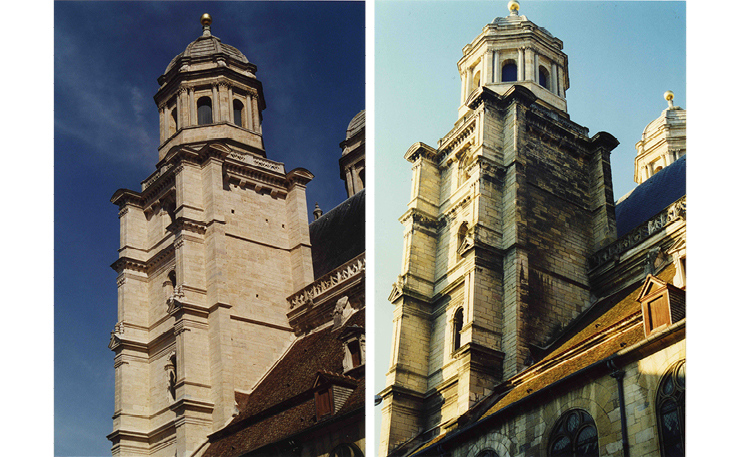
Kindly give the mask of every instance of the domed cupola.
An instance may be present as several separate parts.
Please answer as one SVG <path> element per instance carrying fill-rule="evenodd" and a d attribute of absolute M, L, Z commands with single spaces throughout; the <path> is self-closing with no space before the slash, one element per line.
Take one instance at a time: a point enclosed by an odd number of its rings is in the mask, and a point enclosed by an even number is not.
<path fill-rule="evenodd" d="M 662 111 L 661 115 L 646 126 L 639 141 L 635 145 L 637 152 L 635 160 L 635 170 L 634 179 L 636 183 L 640 184 L 658 172 L 686 154 L 686 110 L 673 104 L 674 95 L 672 91 L 666 91 L 664 97 L 668 103 L 668 107 Z"/>
<path fill-rule="evenodd" d="M 242 52 L 211 34 L 212 19 L 207 13 L 201 17 L 202 35 L 188 45 L 184 51 L 172 59 L 158 80 L 160 87 L 154 98 L 160 113 L 160 136 L 159 159 L 163 159 L 172 148 L 179 145 L 214 140 L 221 140 L 241 150 L 265 156 L 261 132 L 262 112 L 266 107 L 261 83 L 256 77 L 257 68 Z"/>
<path fill-rule="evenodd" d="M 346 140 L 340 143 L 342 150 L 342 155 L 339 161 L 340 169 L 340 178 L 344 180 L 348 198 L 365 188 L 365 110 L 361 110 L 350 122 L 346 130 Z"/>
<path fill-rule="evenodd" d="M 558 110 L 563 114 L 567 113 L 565 93 L 569 87 L 568 68 L 568 56 L 562 52 L 563 43 L 544 28 L 535 24 L 519 13 L 519 1 L 513 0 L 508 3 L 510 14 L 505 17 L 498 17 L 484 27 L 481 34 L 471 43 L 463 47 L 463 56 L 457 64 L 461 79 L 461 104 L 458 116 L 463 117 L 468 110 L 466 100 L 479 87 L 484 86 L 503 96 L 514 85 L 521 85 L 532 91 L 538 98 L 537 102 L 550 109 Z"/>

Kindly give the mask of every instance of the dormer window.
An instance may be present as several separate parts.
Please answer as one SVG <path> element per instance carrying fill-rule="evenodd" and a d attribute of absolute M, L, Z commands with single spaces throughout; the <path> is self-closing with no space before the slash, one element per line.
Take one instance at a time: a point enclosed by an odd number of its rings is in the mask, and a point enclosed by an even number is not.
<path fill-rule="evenodd" d="M 362 364 L 362 357 L 360 348 L 360 344 L 358 340 L 348 342 L 347 347 L 350 354 L 351 363 L 353 368 L 358 366 Z"/>
<path fill-rule="evenodd" d="M 233 100 L 233 114 L 234 124 L 240 127 L 244 127 L 243 122 L 243 118 L 244 118 L 243 114 L 244 106 L 241 101 L 237 100 Z"/>
<path fill-rule="evenodd" d="M 685 317 L 685 292 L 677 287 L 662 281 L 649 274 L 637 300 L 642 304 L 643 319 L 645 335 L 646 337 L 657 331 L 661 330 L 679 321 Z"/>
<path fill-rule="evenodd" d="M 197 100 L 197 111 L 198 125 L 205 125 L 213 123 L 212 112 L 212 106 L 210 97 L 202 97 Z"/>
<path fill-rule="evenodd" d="M 315 393 L 316 413 L 317 421 L 324 417 L 332 414 L 333 410 L 333 404 L 332 391 L 330 387 L 326 388 Z"/>
<path fill-rule="evenodd" d="M 325 371 L 319 371 L 313 386 L 316 412 L 316 420 L 318 421 L 325 417 L 333 415 L 340 411 L 348 399 L 358 386 L 358 380 L 347 375 L 340 375 Z"/>
<path fill-rule="evenodd" d="M 346 375 L 354 376 L 363 370 L 366 359 L 365 348 L 365 339 L 364 328 L 351 325 L 343 330 L 338 339 L 342 341 L 344 350 L 343 367 L 343 373 Z"/>

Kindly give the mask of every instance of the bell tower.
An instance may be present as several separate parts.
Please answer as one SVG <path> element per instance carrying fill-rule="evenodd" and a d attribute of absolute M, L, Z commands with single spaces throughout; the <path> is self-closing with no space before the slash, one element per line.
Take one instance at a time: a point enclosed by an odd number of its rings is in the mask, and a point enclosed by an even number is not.
<path fill-rule="evenodd" d="M 496 385 L 528 366 L 535 346 L 541 346 L 590 304 L 587 256 L 616 239 L 610 163 L 610 152 L 619 144 L 612 135 L 602 132 L 590 137 L 588 129 L 571 121 L 566 111 L 565 92 L 568 87 L 568 61 L 561 41 L 519 13 L 519 2 L 511 1 L 508 16 L 494 19 L 464 50 L 458 65 L 463 93 L 457 122 L 434 146 L 414 143 L 404 155 L 412 165 L 411 201 L 400 219 L 405 228 L 402 270 L 388 298 L 394 307 L 391 362 L 382 395 L 381 455 L 403 455 L 405 450 L 459 426 L 458 418 L 487 396 Z"/>
<path fill-rule="evenodd" d="M 463 56 L 458 62 L 458 69 L 461 79 L 461 105 L 459 109 L 459 118 L 468 112 L 466 100 L 478 87 L 486 87 L 501 95 L 505 94 L 514 84 L 525 87 L 537 96 L 537 103 L 561 113 L 567 113 L 566 91 L 569 87 L 568 66 L 568 56 L 562 52 L 563 43 L 543 27 L 538 26 L 519 13 L 519 3 L 515 0 L 511 0 L 508 5 L 510 13 L 505 17 L 500 17 L 483 27 L 482 33 L 471 43 L 463 47 Z"/>
<path fill-rule="evenodd" d="M 113 455 L 190 456 L 205 443 L 209 434 L 224 426 L 235 412 L 236 399 L 244 398 L 294 339 L 286 314 L 290 307 L 285 298 L 313 281 L 305 189 L 313 174 L 301 168 L 286 172 L 282 163 L 267 159 L 262 138 L 262 114 L 266 106 L 261 82 L 256 77 L 257 67 L 239 51 L 211 34 L 211 16 L 201 17 L 202 34 L 168 64 L 153 98 L 159 110 L 160 143 L 156 168 L 137 190 L 119 189 L 111 199 L 119 207 L 120 233 L 119 259 L 111 265 L 118 273 L 118 317 L 109 346 L 115 354 L 115 409 L 111 439 Z"/>

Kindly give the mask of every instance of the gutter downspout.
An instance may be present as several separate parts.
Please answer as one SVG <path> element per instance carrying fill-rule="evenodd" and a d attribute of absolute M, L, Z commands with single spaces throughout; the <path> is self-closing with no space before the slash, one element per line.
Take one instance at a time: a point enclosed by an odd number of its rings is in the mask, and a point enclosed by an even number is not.
<path fill-rule="evenodd" d="M 626 412 L 624 396 L 624 387 L 623 382 L 625 373 L 623 369 L 617 368 L 613 358 L 607 361 L 607 367 L 612 370 L 610 376 L 616 379 L 618 388 L 619 405 L 620 411 L 621 431 L 623 451 L 623 457 L 629 457 L 629 442 L 627 433 Z"/>

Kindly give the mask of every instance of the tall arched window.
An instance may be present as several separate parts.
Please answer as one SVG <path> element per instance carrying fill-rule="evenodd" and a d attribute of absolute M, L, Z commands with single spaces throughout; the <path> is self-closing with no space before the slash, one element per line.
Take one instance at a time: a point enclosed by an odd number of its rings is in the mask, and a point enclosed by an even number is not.
<path fill-rule="evenodd" d="M 240 127 L 244 127 L 243 122 L 243 114 L 244 106 L 241 101 L 237 100 L 233 100 L 233 112 L 234 124 Z"/>
<path fill-rule="evenodd" d="M 173 108 L 171 111 L 170 127 L 169 128 L 168 136 L 170 136 L 174 135 L 177 131 L 178 127 L 177 112 L 177 108 Z"/>
<path fill-rule="evenodd" d="M 660 439 L 661 453 L 663 457 L 685 456 L 685 361 L 682 360 L 673 365 L 663 377 L 658 387 L 656 402 L 656 412 Z"/>
<path fill-rule="evenodd" d="M 473 79 L 472 90 L 474 90 L 481 85 L 480 71 L 478 72 L 476 72 Z"/>
<path fill-rule="evenodd" d="M 463 222 L 458 229 L 457 236 L 457 251 L 458 255 L 462 255 L 461 249 L 463 249 L 463 245 L 465 244 L 466 238 L 468 231 L 468 226 L 467 222 Z"/>
<path fill-rule="evenodd" d="M 202 97 L 197 100 L 197 111 L 198 125 L 204 125 L 213 123 L 212 118 L 212 108 L 211 99 L 208 97 Z"/>
<path fill-rule="evenodd" d="M 579 409 L 574 409 L 566 412 L 561 416 L 552 431 L 549 439 L 548 456 L 553 457 L 559 457 L 563 456 L 572 457 L 578 456 L 589 457 L 598 457 L 598 436 L 596 426 L 592 416 L 586 411 Z"/>
<path fill-rule="evenodd" d="M 459 349 L 461 345 L 461 337 L 463 322 L 463 309 L 459 308 L 455 313 L 453 320 L 453 351 Z"/>
<path fill-rule="evenodd" d="M 549 73 L 545 67 L 540 65 L 539 70 L 539 84 L 543 87 L 549 90 L 550 90 L 550 80 Z"/>
<path fill-rule="evenodd" d="M 512 60 L 508 60 L 503 63 L 501 79 L 502 82 L 510 82 L 517 81 L 517 67 L 516 63 Z"/>

